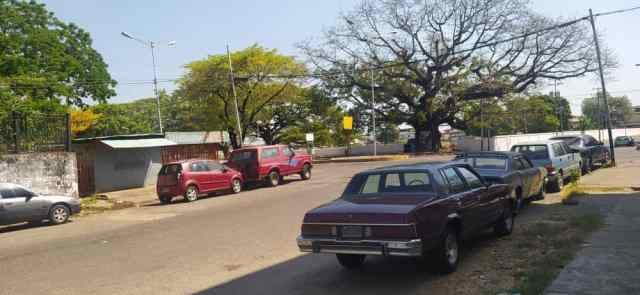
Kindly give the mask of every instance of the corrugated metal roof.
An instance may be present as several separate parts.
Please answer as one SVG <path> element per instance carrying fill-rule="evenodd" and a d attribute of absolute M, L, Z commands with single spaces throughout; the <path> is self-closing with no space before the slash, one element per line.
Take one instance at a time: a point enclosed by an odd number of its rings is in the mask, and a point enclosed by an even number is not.
<path fill-rule="evenodd" d="M 198 131 L 194 132 L 166 132 L 165 137 L 170 140 L 179 144 L 194 144 L 217 143 L 227 142 L 229 141 L 227 132 L 219 131 Z"/>
<path fill-rule="evenodd" d="M 174 142 L 163 138 L 148 138 L 144 139 L 130 139 L 108 140 L 98 140 L 108 146 L 115 149 L 140 148 L 157 147 L 167 146 L 171 146 L 178 145 Z"/>

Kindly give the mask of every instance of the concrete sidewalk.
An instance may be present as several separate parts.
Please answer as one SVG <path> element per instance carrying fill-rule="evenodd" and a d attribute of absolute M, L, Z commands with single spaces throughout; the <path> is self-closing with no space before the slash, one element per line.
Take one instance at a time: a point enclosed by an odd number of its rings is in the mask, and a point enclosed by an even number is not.
<path fill-rule="evenodd" d="M 628 193 L 632 188 L 640 186 L 640 166 L 630 161 L 626 161 L 616 168 L 600 169 L 582 178 L 580 182 L 580 186 L 594 187 L 603 186 L 610 187 L 625 188 L 626 193 L 615 193 L 593 194 L 580 200 L 581 205 L 595 205 L 605 216 L 605 227 L 592 235 L 584 247 L 570 264 L 566 266 L 548 288 L 545 293 L 549 295 L 576 294 L 640 294 L 640 193 Z"/>

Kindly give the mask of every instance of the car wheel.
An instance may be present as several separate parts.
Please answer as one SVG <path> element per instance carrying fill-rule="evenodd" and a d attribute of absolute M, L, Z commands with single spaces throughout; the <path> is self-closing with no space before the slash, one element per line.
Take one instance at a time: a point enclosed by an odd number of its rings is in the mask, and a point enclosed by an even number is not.
<path fill-rule="evenodd" d="M 495 225 L 494 228 L 494 233 L 499 236 L 503 236 L 510 235 L 512 232 L 514 224 L 514 215 L 511 210 L 510 206 L 507 206 L 504 211 L 502 216 Z"/>
<path fill-rule="evenodd" d="M 68 219 L 70 215 L 70 208 L 64 205 L 58 204 L 59 205 L 55 205 L 50 209 L 49 214 L 49 219 L 51 223 L 55 225 L 62 224 L 68 221 Z"/>
<path fill-rule="evenodd" d="M 167 204 L 171 203 L 172 197 L 168 196 L 160 196 L 159 199 L 162 204 Z"/>
<path fill-rule="evenodd" d="M 267 180 L 267 184 L 272 187 L 273 187 L 277 186 L 280 182 L 280 176 L 278 172 L 276 171 L 271 171 L 268 175 Z"/>
<path fill-rule="evenodd" d="M 357 268 L 362 266 L 364 262 L 366 256 L 365 255 L 355 254 L 336 254 L 337 259 L 341 266 L 342 266 L 347 269 L 352 269 Z"/>
<path fill-rule="evenodd" d="M 433 254 L 436 262 L 437 262 L 437 271 L 445 274 L 454 272 L 456 270 L 459 260 L 459 249 L 458 236 L 457 231 L 453 228 L 449 226 L 443 234 L 438 246 L 435 250 Z"/>
<path fill-rule="evenodd" d="M 197 200 L 199 195 L 199 191 L 197 187 L 194 185 L 189 185 L 184 196 L 185 200 L 188 202 L 192 202 Z"/>
<path fill-rule="evenodd" d="M 556 177 L 555 181 L 551 183 L 549 183 L 549 191 L 552 192 L 560 192 L 562 189 L 564 185 L 564 180 L 562 175 L 560 174 L 559 173 Z"/>
<path fill-rule="evenodd" d="M 240 193 L 242 190 L 242 182 L 240 181 L 241 180 L 236 178 L 232 180 L 232 192 L 238 194 L 236 193 Z"/>
<path fill-rule="evenodd" d="M 303 168 L 300 174 L 302 179 L 305 180 L 307 180 L 311 178 L 311 166 L 308 164 L 304 164 Z"/>

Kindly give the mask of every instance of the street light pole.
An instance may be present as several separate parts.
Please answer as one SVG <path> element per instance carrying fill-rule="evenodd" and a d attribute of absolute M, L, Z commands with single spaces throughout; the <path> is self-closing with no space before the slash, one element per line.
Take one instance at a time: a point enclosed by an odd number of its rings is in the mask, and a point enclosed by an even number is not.
<path fill-rule="evenodd" d="M 238 133 L 237 143 L 239 147 L 242 147 L 243 142 L 242 135 L 242 130 L 241 126 L 239 113 L 237 96 L 235 86 L 235 81 L 234 77 L 232 64 L 230 50 L 229 51 L 229 47 L 228 43 L 226 47 L 227 51 L 228 58 L 230 73 L 230 79 L 232 90 L 233 95 L 234 97 L 235 109 L 237 125 Z"/>
<path fill-rule="evenodd" d="M 131 35 L 126 32 L 121 32 L 121 35 L 127 38 L 138 42 L 150 48 L 152 57 L 153 73 L 154 77 L 153 81 L 154 87 L 154 95 L 156 99 L 157 113 L 158 121 L 158 125 L 160 133 L 164 133 L 161 114 L 161 107 L 159 94 L 158 90 L 157 73 L 156 58 L 155 53 L 156 43 L 152 41 L 146 41 L 135 37 Z M 171 46 L 175 45 L 175 41 L 172 41 L 167 44 Z"/>
<path fill-rule="evenodd" d="M 374 156 L 377 156 L 377 149 L 376 128 L 376 124 L 375 103 L 375 89 L 374 72 L 373 67 L 370 71 L 371 75 L 371 92 L 372 114 L 372 121 L 373 127 L 372 125 L 373 137 L 373 150 Z"/>

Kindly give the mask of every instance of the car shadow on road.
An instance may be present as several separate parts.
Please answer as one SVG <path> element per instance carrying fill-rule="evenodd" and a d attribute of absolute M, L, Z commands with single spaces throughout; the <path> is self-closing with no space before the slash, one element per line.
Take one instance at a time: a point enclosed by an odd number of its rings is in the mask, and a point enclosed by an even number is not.
<path fill-rule="evenodd" d="M 418 259 L 395 257 L 367 256 L 364 266 L 360 269 L 346 270 L 339 265 L 334 255 L 326 254 L 306 254 L 290 260 L 280 263 L 196 293 L 201 295 L 210 294 L 347 294 L 413 294 L 421 290 L 430 290 L 435 284 L 442 289 L 449 284 L 455 284 L 455 280 L 464 279 L 459 272 L 447 275 L 439 274 L 425 262 Z M 461 264 L 479 254 L 477 248 L 491 247 L 497 240 L 491 231 L 486 231 L 468 239 L 461 250 Z"/>
<path fill-rule="evenodd" d="M 52 226 L 48 221 L 45 221 L 41 222 L 24 222 L 15 224 L 0 226 L 0 234 L 18 231 L 26 230 L 35 229 L 43 227 L 47 227 Z M 73 222 L 70 218 L 67 222 L 67 223 L 71 223 Z M 61 226 L 65 224 L 62 224 L 58 226 Z"/>

